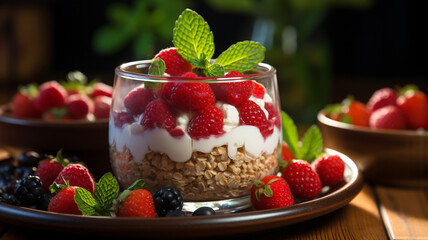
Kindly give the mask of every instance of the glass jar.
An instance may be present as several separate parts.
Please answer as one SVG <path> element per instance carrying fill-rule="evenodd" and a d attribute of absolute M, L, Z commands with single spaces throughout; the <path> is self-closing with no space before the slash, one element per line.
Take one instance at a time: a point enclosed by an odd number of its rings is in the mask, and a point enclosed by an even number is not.
<path fill-rule="evenodd" d="M 251 206 L 249 194 L 254 181 L 277 172 L 281 143 L 281 120 L 276 71 L 272 66 L 261 63 L 249 74 L 235 77 L 196 77 L 198 78 L 147 75 L 151 60 L 124 63 L 115 69 L 113 100 L 109 124 L 109 137 L 111 166 L 122 188 L 126 188 L 139 178 L 146 180 L 144 187 L 153 193 L 163 187 L 174 187 L 182 193 L 184 200 L 184 211 L 193 211 L 202 206 L 208 206 L 219 212 L 234 212 Z"/>

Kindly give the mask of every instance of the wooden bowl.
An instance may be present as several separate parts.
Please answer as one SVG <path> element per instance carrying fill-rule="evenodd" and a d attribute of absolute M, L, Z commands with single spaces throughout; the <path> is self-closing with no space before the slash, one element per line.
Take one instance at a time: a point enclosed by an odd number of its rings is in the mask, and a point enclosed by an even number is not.
<path fill-rule="evenodd" d="M 329 118 L 321 111 L 317 116 L 320 129 L 322 133 L 325 147 L 332 148 L 338 151 L 345 153 L 354 160 L 359 169 L 361 170 L 365 179 L 371 182 L 394 186 L 409 187 L 428 187 L 428 131 L 404 130 L 377 130 L 365 127 L 361 127 L 336 121 Z"/>
<path fill-rule="evenodd" d="M 16 118 L 10 115 L 8 105 L 0 105 L 0 146 L 16 156 L 24 151 L 30 150 L 37 151 L 41 153 L 55 153 L 62 148 L 64 152 L 78 156 L 79 160 L 85 163 L 91 173 L 97 177 L 111 170 L 109 158 L 108 129 L 108 119 L 104 120 L 97 120 L 92 122 L 84 120 L 62 121 L 46 121 L 35 119 L 24 119 Z"/>

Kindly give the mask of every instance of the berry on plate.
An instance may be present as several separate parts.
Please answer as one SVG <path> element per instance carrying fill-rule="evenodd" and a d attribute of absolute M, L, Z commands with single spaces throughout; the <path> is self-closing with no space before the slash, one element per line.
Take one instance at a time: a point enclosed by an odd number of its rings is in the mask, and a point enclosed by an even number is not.
<path fill-rule="evenodd" d="M 213 105 L 211 105 L 198 112 L 196 116 L 192 118 L 189 124 L 188 128 L 188 132 L 191 137 L 196 139 L 201 138 L 208 137 L 211 135 L 218 135 L 224 133 L 223 128 L 223 122 L 224 118 L 223 113 L 220 109 Z"/>
<path fill-rule="evenodd" d="M 68 166 L 64 167 L 58 175 L 54 182 L 57 184 L 63 185 L 67 184 L 63 180 L 67 181 L 70 186 L 76 186 L 84 188 L 90 192 L 93 193 L 95 188 L 95 184 L 94 180 L 92 176 L 87 168 L 80 164 L 69 164 Z"/>
<path fill-rule="evenodd" d="M 393 105 L 389 105 L 382 108 L 375 110 L 370 116 L 370 121 L 369 119 L 370 126 L 371 128 L 380 129 L 405 129 L 406 127 L 406 121 L 401 111 L 397 106 Z"/>
<path fill-rule="evenodd" d="M 203 216 L 216 215 L 216 214 L 215 210 L 209 207 L 201 207 L 197 209 L 192 213 L 192 216 Z"/>
<path fill-rule="evenodd" d="M 411 86 L 407 86 L 407 88 L 405 87 L 403 92 L 397 99 L 397 104 L 399 108 L 402 112 L 405 118 L 408 125 L 411 129 L 415 129 L 422 128 L 428 129 L 428 100 L 426 94 L 416 88 L 418 87 Z"/>
<path fill-rule="evenodd" d="M 156 213 L 153 199 L 152 194 L 148 191 L 144 189 L 140 189 L 136 190 L 133 190 L 123 201 L 118 207 L 117 216 L 122 217 L 155 217 Z"/>
<path fill-rule="evenodd" d="M 69 186 L 59 191 L 51 200 L 48 206 L 48 211 L 67 214 L 82 215 L 81 211 L 79 210 L 77 205 L 74 199 L 75 195 L 75 190 L 79 187 L 73 186 Z"/>
<path fill-rule="evenodd" d="M 290 206 L 294 204 L 294 200 L 289 187 L 286 181 L 282 178 L 278 176 L 270 175 L 265 177 L 261 180 L 255 181 L 252 187 L 251 192 L 251 200 L 253 207 L 257 210 L 269 209 L 285 207 Z"/>
<path fill-rule="evenodd" d="M 395 91 L 393 89 L 389 88 L 382 88 L 375 91 L 367 103 L 367 108 L 370 113 L 371 113 L 380 108 L 390 105 L 396 105 L 397 95 Z"/>
<path fill-rule="evenodd" d="M 166 68 L 165 72 L 170 75 L 173 76 L 180 76 L 183 74 L 192 70 L 192 65 L 184 59 L 179 55 L 176 48 L 172 47 L 173 48 L 164 49 L 159 52 L 154 58 L 160 58 L 165 62 Z"/>
<path fill-rule="evenodd" d="M 39 177 L 43 185 L 43 187 L 46 193 L 50 193 L 49 187 L 54 181 L 62 170 L 64 166 L 65 165 L 66 165 L 65 161 L 61 158 L 60 160 L 56 160 L 60 158 L 58 158 L 50 157 L 40 162 L 37 168 L 35 175 Z"/>
<path fill-rule="evenodd" d="M 50 81 L 43 83 L 39 88 L 39 93 L 34 103 L 37 110 L 41 112 L 44 112 L 54 107 L 61 107 L 65 105 L 66 99 L 68 94 L 67 93 L 66 89 L 60 84 L 56 81 Z"/>
<path fill-rule="evenodd" d="M 17 117 L 28 118 L 37 118 L 40 116 L 40 112 L 35 108 L 34 104 L 33 99 L 29 96 L 20 92 L 17 92 L 13 97 L 11 104 L 11 114 Z"/>
<path fill-rule="evenodd" d="M 287 166 L 283 171 L 282 176 L 286 181 L 289 185 L 293 196 L 306 199 L 312 199 L 318 196 L 321 191 L 322 187 L 321 181 L 318 175 L 309 163 L 303 160 L 293 160 L 292 163 Z"/>
<path fill-rule="evenodd" d="M 156 212 L 158 216 L 165 216 L 169 213 L 173 211 L 181 211 L 183 206 L 183 198 L 181 194 L 177 189 L 170 187 L 160 189 L 153 194 L 153 198 Z"/>
<path fill-rule="evenodd" d="M 89 113 L 93 113 L 94 109 L 94 105 L 93 100 L 88 97 L 87 95 L 77 93 L 79 94 L 74 94 L 69 96 L 67 99 L 66 104 L 68 115 L 71 119 L 85 119 Z"/>
<path fill-rule="evenodd" d="M 337 155 L 323 155 L 314 161 L 312 164 L 313 167 L 317 173 L 320 179 L 323 186 L 333 186 L 340 182 L 343 178 L 345 169 L 345 165 L 342 159 Z"/>

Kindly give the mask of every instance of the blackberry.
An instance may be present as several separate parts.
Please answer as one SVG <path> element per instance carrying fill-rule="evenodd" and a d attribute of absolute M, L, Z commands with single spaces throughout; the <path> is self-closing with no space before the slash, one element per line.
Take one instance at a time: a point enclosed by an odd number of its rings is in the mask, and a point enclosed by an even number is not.
<path fill-rule="evenodd" d="M 38 153 L 34 151 L 29 151 L 22 153 L 18 158 L 18 166 L 36 167 L 38 164 L 42 159 L 39 153 Z"/>
<path fill-rule="evenodd" d="M 170 212 L 177 210 L 181 210 L 183 206 L 183 198 L 181 194 L 177 189 L 171 187 L 167 187 L 159 190 L 153 194 L 154 203 L 156 212 L 158 216 L 165 216 Z"/>
<path fill-rule="evenodd" d="M 184 217 L 188 215 L 184 212 L 180 210 L 172 210 L 174 211 L 169 211 L 166 215 L 166 217 Z"/>
<path fill-rule="evenodd" d="M 212 208 L 208 207 L 201 207 L 197 209 L 193 212 L 192 216 L 203 216 L 212 215 L 216 215 L 216 213 Z"/>
<path fill-rule="evenodd" d="M 14 193 L 15 197 L 20 201 L 23 206 L 28 207 L 37 208 L 37 206 L 40 202 L 44 200 L 44 189 L 43 189 L 41 181 L 39 177 L 31 175 L 28 176 L 20 180 L 15 184 Z"/>
<path fill-rule="evenodd" d="M 14 195 L 11 195 L 0 191 L 0 202 L 13 205 L 17 206 L 21 206 L 21 204 L 16 198 Z"/>

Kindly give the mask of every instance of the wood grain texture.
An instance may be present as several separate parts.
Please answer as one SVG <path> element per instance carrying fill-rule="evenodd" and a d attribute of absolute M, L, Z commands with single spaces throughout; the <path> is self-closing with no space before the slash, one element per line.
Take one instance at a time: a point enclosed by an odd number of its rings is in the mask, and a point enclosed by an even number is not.
<path fill-rule="evenodd" d="M 377 186 L 376 191 L 379 201 L 379 207 L 381 215 L 384 221 L 387 232 L 391 239 L 428 239 L 428 189 L 406 189 L 392 188 Z"/>

